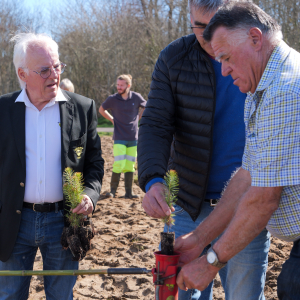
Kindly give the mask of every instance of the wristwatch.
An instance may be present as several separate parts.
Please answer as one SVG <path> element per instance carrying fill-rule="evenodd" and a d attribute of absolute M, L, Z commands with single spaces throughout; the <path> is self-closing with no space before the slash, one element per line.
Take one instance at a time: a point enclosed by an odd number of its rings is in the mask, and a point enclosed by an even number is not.
<path fill-rule="evenodd" d="M 228 262 L 224 263 L 219 262 L 217 255 L 214 250 L 210 247 L 207 253 L 207 259 L 208 263 L 214 266 L 219 268 L 223 268 L 227 263 Z"/>

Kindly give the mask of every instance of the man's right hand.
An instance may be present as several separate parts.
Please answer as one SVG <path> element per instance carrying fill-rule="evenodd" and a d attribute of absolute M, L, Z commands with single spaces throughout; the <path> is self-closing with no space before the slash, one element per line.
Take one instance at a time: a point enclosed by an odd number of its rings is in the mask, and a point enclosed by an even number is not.
<path fill-rule="evenodd" d="M 143 200 L 142 205 L 146 213 L 150 216 L 154 218 L 163 218 L 170 215 L 170 213 L 176 210 L 174 208 L 170 209 L 165 200 L 164 196 L 166 187 L 161 183 L 156 183 L 151 186 L 149 190 L 145 195 Z"/>

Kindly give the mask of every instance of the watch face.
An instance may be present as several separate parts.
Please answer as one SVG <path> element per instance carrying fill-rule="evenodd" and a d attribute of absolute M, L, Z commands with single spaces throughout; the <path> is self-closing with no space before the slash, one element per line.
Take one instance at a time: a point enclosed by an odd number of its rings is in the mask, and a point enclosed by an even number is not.
<path fill-rule="evenodd" d="M 207 257 L 207 261 L 211 264 L 213 264 L 215 262 L 216 258 L 216 256 L 214 252 L 208 252 Z"/>

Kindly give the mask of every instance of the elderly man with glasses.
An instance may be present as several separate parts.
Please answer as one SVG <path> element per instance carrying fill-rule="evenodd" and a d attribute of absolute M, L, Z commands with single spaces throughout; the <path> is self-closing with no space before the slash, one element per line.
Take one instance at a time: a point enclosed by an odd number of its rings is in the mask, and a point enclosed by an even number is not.
<path fill-rule="evenodd" d="M 246 94 L 240 92 L 230 77 L 223 77 L 221 73 L 221 64 L 214 59 L 214 53 L 210 44 L 204 40 L 203 33 L 209 22 L 221 5 L 228 1 L 218 0 L 189 0 L 192 33 L 173 42 L 162 51 L 156 63 L 147 104 L 140 126 L 138 148 L 139 186 L 147 192 L 143 200 L 143 206 L 148 215 L 159 219 L 171 213 L 163 198 L 163 178 L 167 169 L 174 169 L 178 172 L 180 189 L 178 195 L 178 200 L 175 206 L 175 224 L 173 228 L 176 238 L 193 231 L 212 213 L 224 187 L 234 171 L 241 166 L 245 140 L 245 129 L 243 115 Z M 268 260 L 268 251 L 270 243 L 269 234 L 264 228 L 260 233 L 243 251 L 228 261 L 227 265 L 219 263 L 220 275 L 226 298 L 232 300 L 236 299 L 259 300 L 264 299 L 264 286 Z M 188 290 L 184 288 L 179 291 L 179 300 L 212 300 L 212 281 L 202 293 L 194 287 Z M 209 227 L 201 227 L 203 236 L 209 233 L 213 227 L 218 225 L 216 220 L 216 224 Z M 200 243 L 201 252 L 206 245 L 216 243 L 216 238 L 204 245 Z M 228 214 L 225 206 L 223 214 Z"/>
<path fill-rule="evenodd" d="M 254 4 L 246 2 L 228 3 L 219 10 L 211 20 L 204 32 L 204 38 L 211 43 L 216 57 L 222 64 L 222 74 L 233 78 L 235 85 L 243 92 L 247 93 L 244 116 L 246 131 L 246 141 L 242 166 L 231 179 L 216 209 L 194 232 L 179 238 L 175 246 L 181 253 L 180 261 L 185 263 L 176 281 L 180 287 L 204 289 L 215 276 L 219 269 L 214 262 L 225 263 L 243 252 L 266 226 L 272 235 L 282 240 L 294 243 L 289 259 L 284 263 L 278 279 L 277 293 L 280 300 L 300 300 L 300 161 L 299 157 L 300 147 L 300 97 L 299 93 L 300 79 L 300 53 L 291 48 L 283 41 L 281 28 L 277 21 Z M 222 237 L 214 244 L 212 251 L 206 256 L 198 257 L 202 250 L 201 246 L 222 233 Z M 249 299 L 247 296 L 238 299 Z"/>
<path fill-rule="evenodd" d="M 96 129 L 97 123 L 97 115 L 94 101 L 78 95 L 64 91 L 59 88 L 60 76 L 66 65 L 59 61 L 58 44 L 48 36 L 43 34 L 23 33 L 17 35 L 11 40 L 15 42 L 14 53 L 14 64 L 22 90 L 1 96 L 0 101 L 0 240 L 0 270 L 32 270 L 37 250 L 41 251 L 44 270 L 78 269 L 78 262 L 74 261 L 70 249 L 63 250 L 60 241 L 63 228 L 68 225 L 64 217 L 69 211 L 63 195 L 63 172 L 67 166 L 83 174 L 85 189 L 81 203 L 72 212 L 87 215 L 93 212 L 100 194 L 104 162 L 101 156 L 101 143 Z M 76 281 L 76 276 L 44 276 L 46 298 L 54 300 L 61 299 L 73 299 L 72 289 Z M 0 299 L 28 299 L 30 277 L 7 277 L 0 277 Z"/>

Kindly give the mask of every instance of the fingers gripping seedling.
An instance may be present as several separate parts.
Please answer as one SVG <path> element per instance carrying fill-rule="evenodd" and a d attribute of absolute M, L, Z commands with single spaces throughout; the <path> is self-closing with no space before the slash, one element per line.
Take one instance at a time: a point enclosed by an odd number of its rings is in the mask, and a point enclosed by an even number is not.
<path fill-rule="evenodd" d="M 94 230 L 91 221 L 86 219 L 82 214 L 77 214 L 72 212 L 68 212 L 67 216 L 70 226 L 64 228 L 61 239 L 61 245 L 66 249 L 68 248 L 72 251 L 73 259 L 78 261 L 84 258 L 87 252 L 90 248 L 91 239 L 94 237 Z M 83 197 L 84 188 L 83 183 L 83 178 L 80 172 L 75 172 L 70 168 L 66 168 L 64 174 L 64 179 L 63 192 L 65 196 L 66 200 L 66 204 L 72 209 L 76 208 L 81 202 Z"/>
<path fill-rule="evenodd" d="M 169 170 L 164 178 L 165 182 L 166 183 L 164 183 L 166 187 L 164 197 L 165 195 L 165 200 L 169 207 L 171 209 L 176 202 L 177 200 L 177 196 L 179 189 L 179 181 L 177 173 L 175 170 L 170 170 L 170 172 Z M 168 226 L 168 232 L 162 232 L 161 235 L 161 254 L 169 255 L 173 255 L 174 249 L 175 236 L 174 232 L 169 232 L 172 225 L 174 225 L 175 220 L 173 218 L 174 214 L 171 213 L 170 215 L 163 218 L 163 222 Z"/>
<path fill-rule="evenodd" d="M 164 185 L 166 186 L 165 195 L 165 200 L 169 207 L 171 209 L 176 202 L 177 200 L 177 196 L 179 189 L 179 181 L 177 173 L 175 170 L 171 170 L 167 172 L 167 173 L 164 177 L 165 182 Z M 174 214 L 170 214 L 170 215 L 163 218 L 163 222 L 168 226 L 168 231 L 169 233 L 170 226 L 174 224 L 175 220 L 173 218 Z"/>

